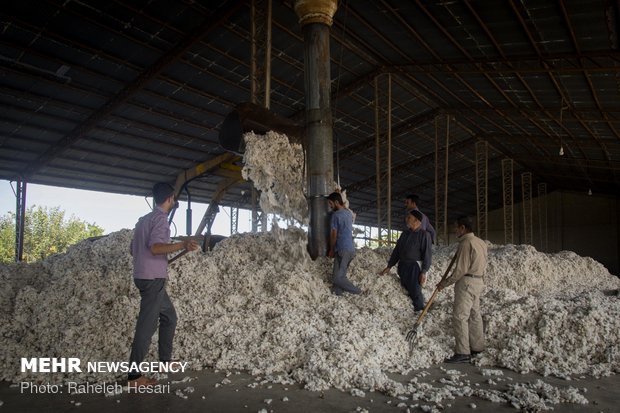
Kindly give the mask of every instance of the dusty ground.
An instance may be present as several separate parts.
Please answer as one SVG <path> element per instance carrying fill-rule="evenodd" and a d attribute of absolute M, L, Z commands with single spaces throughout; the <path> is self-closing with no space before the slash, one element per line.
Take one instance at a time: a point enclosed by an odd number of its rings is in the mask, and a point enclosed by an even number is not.
<path fill-rule="evenodd" d="M 170 394 L 150 395 L 122 394 L 118 396 L 53 394 L 22 394 L 18 386 L 0 382 L 0 399 L 3 403 L 0 412 L 37 412 L 41 411 L 64 412 L 94 412 L 111 411 L 120 413 L 159 412 L 257 412 L 264 408 L 268 412 L 352 412 L 359 408 L 374 412 L 389 412 L 406 411 L 406 406 L 396 407 L 405 402 L 412 412 L 422 411 L 420 406 L 428 403 L 409 400 L 405 401 L 377 393 L 366 393 L 364 397 L 355 397 L 348 393 L 333 389 L 325 392 L 313 392 L 301 389 L 298 385 L 260 384 L 254 388 L 247 386 L 258 382 L 256 377 L 243 373 L 233 373 L 226 377 L 226 372 L 203 371 L 172 375 L 162 382 L 178 381 L 188 376 L 194 380 L 170 385 Z M 533 374 L 523 375 L 504 369 L 502 379 L 494 385 L 488 383 L 489 378 L 481 375 L 481 368 L 469 364 L 455 365 L 441 364 L 426 370 L 429 374 L 419 380 L 437 387 L 441 386 L 440 379 L 447 378 L 446 369 L 456 369 L 467 375 L 462 378 L 469 381 L 472 387 L 491 389 L 505 389 L 508 383 L 533 382 L 539 379 L 558 387 L 570 386 L 587 389 L 585 395 L 589 401 L 588 405 L 566 404 L 553 405 L 555 411 L 566 412 L 616 412 L 620 401 L 620 376 L 616 375 L 599 379 L 575 379 L 570 381 Z M 499 404 L 473 397 L 463 397 L 442 402 L 446 412 L 476 411 L 481 412 L 514 412 L 518 410 L 506 404 Z M 392 376 L 396 380 L 407 382 L 414 374 L 407 376 Z M 214 387 L 226 378 L 231 381 L 227 384 Z M 185 399 L 174 393 L 179 390 L 184 391 Z M 186 391 L 193 386 L 194 392 Z M 282 401 L 285 396 L 289 401 Z M 273 400 L 268 405 L 267 399 Z"/>

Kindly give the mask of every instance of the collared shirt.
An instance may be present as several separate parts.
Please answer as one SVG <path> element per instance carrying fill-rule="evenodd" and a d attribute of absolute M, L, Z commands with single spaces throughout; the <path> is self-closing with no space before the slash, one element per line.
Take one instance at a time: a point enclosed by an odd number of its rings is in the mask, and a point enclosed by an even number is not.
<path fill-rule="evenodd" d="M 459 245 L 456 253 L 457 257 L 452 275 L 441 283 L 444 288 L 460 280 L 466 274 L 477 276 L 484 276 L 487 265 L 487 247 L 486 242 L 474 235 L 475 234 L 471 232 L 462 235 L 459 239 Z"/>
<path fill-rule="evenodd" d="M 431 237 L 429 233 L 424 230 L 420 227 L 414 231 L 409 229 L 401 234 L 393 251 L 388 262 L 390 268 L 400 261 L 421 261 L 421 272 L 426 273 L 430 267 L 432 256 Z"/>
<path fill-rule="evenodd" d="M 141 279 L 146 279 L 167 278 L 167 254 L 153 255 L 150 248 L 155 244 L 160 243 L 165 244 L 170 242 L 170 230 L 168 222 L 168 215 L 162 208 L 156 207 L 152 212 L 140 218 L 135 227 L 134 232 L 134 236 L 131 243 L 131 249 L 133 257 L 133 272 L 134 278 Z"/>
<path fill-rule="evenodd" d="M 337 231 L 336 243 L 334 247 L 334 252 L 347 251 L 355 251 L 355 247 L 353 243 L 352 228 L 353 214 L 349 209 L 341 208 L 341 209 L 334 211 L 331 216 L 330 228 Z"/>
<path fill-rule="evenodd" d="M 407 209 L 407 214 L 409 214 L 411 210 L 416 210 L 421 213 L 423 215 L 421 223 L 421 228 L 429 233 L 431 237 L 431 241 L 435 243 L 436 237 L 436 231 L 430 222 L 430 221 L 426 215 L 419 210 L 420 209 L 416 207 L 411 209 Z M 405 232 L 408 228 L 406 226 Z"/>

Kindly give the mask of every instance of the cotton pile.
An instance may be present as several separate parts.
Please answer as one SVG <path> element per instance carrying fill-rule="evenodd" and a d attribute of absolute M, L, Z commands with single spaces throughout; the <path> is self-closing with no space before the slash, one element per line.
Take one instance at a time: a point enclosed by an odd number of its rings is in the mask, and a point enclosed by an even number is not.
<path fill-rule="evenodd" d="M 332 263 L 327 257 L 312 261 L 306 252 L 307 234 L 299 228 L 280 229 L 276 226 L 268 233 L 235 235 L 219 243 L 213 251 L 188 254 L 171 265 L 168 291 L 178 311 L 174 358 L 191 363 L 192 368 L 243 369 L 277 383 L 301 383 L 309 390 L 321 390 L 333 387 L 351 392 L 378 391 L 424 402 L 422 409 L 433 412 L 444 399 L 472 395 L 498 402 L 509 402 L 519 408 L 545 409 L 560 401 L 588 402 L 576 389 L 560 390 L 545 383 L 515 384 L 506 392 L 475 389 L 450 378 L 440 390 L 421 382 L 400 383 L 390 378 L 388 373 L 406 373 L 439 363 L 454 350 L 451 326 L 452 288 L 442 291 L 418 332 L 416 347 L 410 355 L 405 336 L 415 321 L 412 304 L 394 273 L 381 277 L 376 274 L 386 265 L 391 249 L 359 249 L 348 271 L 349 279 L 364 290 L 361 295 L 332 296 L 327 282 Z M 620 372 L 620 299 L 604 292 L 620 288 L 620 281 L 597 262 L 570 252 L 544 254 L 527 245 L 489 245 L 489 262 L 482 308 L 488 350 L 475 362 L 482 367 L 504 367 L 515 371 L 567 377 L 587 374 L 597 377 Z M 127 361 L 140 300 L 133 283 L 129 246 L 133 231 L 125 229 L 98 240 L 80 242 L 64 254 L 55 255 L 39 263 L 0 266 L 0 380 L 97 381 L 120 379 L 112 373 L 58 373 L 51 376 L 20 372 L 20 357 L 76 357 L 88 361 Z M 286 136 L 269 133 L 267 138 L 251 134 L 247 135 L 244 174 L 261 190 L 261 207 L 265 212 L 281 214 L 306 223 L 308 206 L 303 194 L 303 155 L 300 146 L 291 145 Z M 424 294 L 428 298 L 444 272 L 457 246 L 434 247 L 432 264 Z M 154 344 L 148 359 L 156 360 Z"/>
<path fill-rule="evenodd" d="M 387 376 L 388 372 L 404 372 L 433 365 L 451 353 L 453 346 L 450 324 L 452 289 L 442 291 L 419 331 L 416 351 L 409 357 L 404 335 L 414 322 L 413 308 L 394 274 L 379 278 L 375 273 L 384 267 L 390 250 L 360 249 L 349 270 L 350 279 L 364 290 L 363 295 L 338 297 L 330 294 L 327 280 L 332 264 L 328 258 L 311 261 L 306 252 L 306 235 L 301 229 L 275 229 L 269 233 L 236 235 L 219 243 L 213 252 L 189 254 L 171 265 L 169 293 L 176 304 L 179 320 L 175 344 L 175 358 L 191 362 L 193 368 L 245 369 L 252 373 L 296 380 L 312 390 L 328 388 L 378 390 L 397 395 L 407 389 Z M 482 305 L 489 349 L 479 364 L 561 377 L 586 374 L 598 376 L 619 372 L 620 302 L 617 297 L 605 295 L 604 290 L 618 288 L 618 280 L 593 260 L 570 253 L 543 254 L 528 246 L 490 246 L 487 288 Z M 2 339 L 0 372 L 5 380 L 37 379 L 37 375 L 19 373 L 19 357 L 78 357 L 84 361 L 127 360 L 140 298 L 131 280 L 130 230 L 122 230 L 98 241 L 83 241 L 64 253 L 35 264 L 14 264 L 0 267 L 0 280 L 3 284 L 0 332 Z M 428 297 L 449 261 L 455 247 L 436 248 L 425 293 Z M 52 380 L 100 380 L 118 378 L 97 374 L 58 374 Z"/>

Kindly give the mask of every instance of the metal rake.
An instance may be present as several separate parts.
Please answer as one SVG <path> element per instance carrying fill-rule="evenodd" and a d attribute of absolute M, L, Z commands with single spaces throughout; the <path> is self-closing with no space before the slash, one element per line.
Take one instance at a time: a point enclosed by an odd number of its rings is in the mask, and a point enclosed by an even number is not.
<path fill-rule="evenodd" d="M 406 338 L 409 344 L 409 355 L 411 356 L 417 336 L 418 329 L 424 316 L 425 316 L 435 299 L 439 291 L 437 287 L 436 287 L 431 297 L 418 317 L 411 330 L 407 331 Z M 442 277 L 440 282 L 444 281 L 447 277 L 451 269 L 457 258 L 457 254 L 455 253 L 450 262 L 448 267 L 444 273 Z"/>

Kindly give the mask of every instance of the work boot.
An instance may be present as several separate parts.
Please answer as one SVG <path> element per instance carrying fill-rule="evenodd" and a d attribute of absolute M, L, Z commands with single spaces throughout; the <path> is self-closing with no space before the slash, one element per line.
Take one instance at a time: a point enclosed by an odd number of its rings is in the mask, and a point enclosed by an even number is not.
<path fill-rule="evenodd" d="M 443 361 L 446 363 L 464 363 L 472 361 L 470 355 L 466 354 L 460 354 L 456 353 L 451 357 L 447 358 Z"/>
<path fill-rule="evenodd" d="M 129 387 L 136 388 L 142 386 L 148 386 L 146 387 L 152 386 L 157 384 L 157 380 L 143 376 L 141 376 L 137 378 L 132 380 L 128 380 L 128 383 L 127 383 Z"/>

